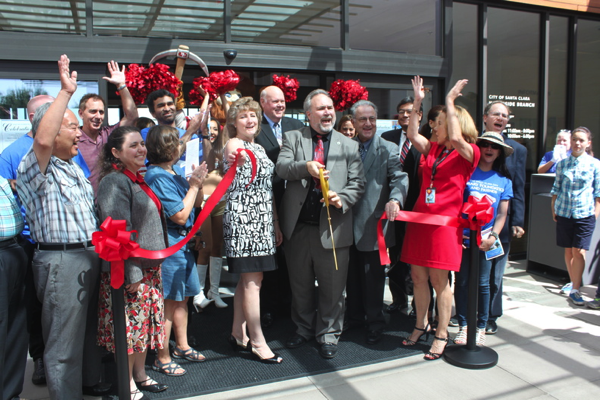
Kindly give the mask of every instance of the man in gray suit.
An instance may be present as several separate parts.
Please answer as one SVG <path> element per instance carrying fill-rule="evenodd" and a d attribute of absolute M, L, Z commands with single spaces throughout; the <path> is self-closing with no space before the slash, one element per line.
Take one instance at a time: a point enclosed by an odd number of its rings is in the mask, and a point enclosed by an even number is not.
<path fill-rule="evenodd" d="M 333 129 L 336 119 L 332 99 L 326 91 L 318 89 L 309 93 L 303 105 L 310 127 L 288 132 L 283 136 L 283 143 L 276 167 L 277 174 L 287 183 L 279 214 L 281 221 L 280 225 L 283 233 L 292 292 L 292 319 L 297 326 L 296 334 L 285 343 L 288 348 L 298 348 L 314 337 L 321 346 L 320 353 L 323 358 L 334 358 L 337 354 L 337 343 L 343 327 L 344 309 L 344 290 L 348 272 L 349 249 L 353 241 L 352 228 L 352 208 L 364 191 L 365 180 L 357 143 Z M 337 257 L 337 271 L 335 265 L 327 211 L 323 206 L 323 195 L 318 181 L 320 169 L 324 169 L 324 174 L 329 180 L 329 195 L 331 222 Z M 319 284 L 315 289 L 315 278 Z"/>
<path fill-rule="evenodd" d="M 365 193 L 353 207 L 353 221 L 354 243 L 350 249 L 350 260 L 347 283 L 346 316 L 348 326 L 366 325 L 367 331 L 366 344 L 373 345 L 380 341 L 385 322 L 383 311 L 383 301 L 385 285 L 385 267 L 380 263 L 377 238 L 377 228 L 378 220 L 384 212 L 389 220 L 393 221 L 404 203 L 408 188 L 408 176 L 401 168 L 398 146 L 376 135 L 377 108 L 371 101 L 361 100 L 352 106 L 351 111 L 359 145 L 359 151 L 363 164 L 366 181 Z M 384 226 L 386 245 L 391 248 L 395 243 L 394 225 L 385 221 Z"/>
<path fill-rule="evenodd" d="M 301 121 L 285 116 L 286 107 L 285 96 L 282 90 L 276 86 L 267 86 L 260 94 L 260 103 L 263 110 L 263 116 L 261 126 L 261 131 L 254 141 L 264 148 L 267 155 L 272 162 L 276 164 L 280 151 L 283 134 L 288 131 L 301 129 L 305 126 Z M 277 270 L 265 272 L 260 292 L 261 308 L 261 320 L 264 327 L 270 326 L 276 318 L 290 316 L 291 298 L 288 273 L 285 258 L 285 246 L 278 246 L 276 252 Z M 273 179 L 273 190 L 276 207 L 279 209 L 285 188 L 285 181 L 276 174 Z"/>

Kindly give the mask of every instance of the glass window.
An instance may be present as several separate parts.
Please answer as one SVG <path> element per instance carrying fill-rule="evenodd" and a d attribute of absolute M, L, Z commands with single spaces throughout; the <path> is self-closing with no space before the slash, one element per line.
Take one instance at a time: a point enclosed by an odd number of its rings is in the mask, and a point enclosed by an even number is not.
<path fill-rule="evenodd" d="M 506 130 L 508 136 L 526 147 L 528 152 L 527 169 L 529 174 L 537 169 L 537 159 L 538 121 L 539 42 L 540 18 L 538 14 L 490 7 L 488 11 L 488 42 L 487 77 L 488 93 L 484 95 L 487 102 L 498 100 L 505 102 L 512 109 L 512 116 Z"/>
<path fill-rule="evenodd" d="M 568 28 L 569 24 L 566 17 L 551 16 L 549 33 L 548 96 L 547 100 L 548 108 L 548 116 L 545 146 L 545 151 L 550 151 L 554 147 L 557 133 L 562 129 L 572 129 L 566 126 L 567 95 L 566 91 L 567 85 Z"/>
<path fill-rule="evenodd" d="M 453 18 L 452 31 L 453 37 L 452 60 L 452 74 L 449 84 L 452 85 L 460 79 L 468 79 L 469 82 L 463 91 L 463 96 L 457 99 L 456 104 L 463 106 L 467 109 L 475 121 L 482 112 L 478 106 L 478 95 L 477 91 L 478 83 L 478 60 L 477 19 L 478 5 L 459 3 L 453 3 Z"/>
<path fill-rule="evenodd" d="M 281 44 L 291 44 L 311 46 L 340 47 L 340 25 L 341 13 L 340 0 L 321 0 L 317 1 L 299 0 L 287 0 L 283 2 L 279 0 L 231 0 L 232 19 L 231 30 L 232 40 L 242 42 Z"/>
<path fill-rule="evenodd" d="M 93 0 L 93 30 L 95 35 L 114 35 L 148 37 L 186 38 L 222 41 L 224 36 L 223 22 L 224 8 L 223 2 L 213 1 L 201 1 L 167 0 L 155 3 L 144 0 L 136 0 L 124 2 L 120 0 Z"/>
<path fill-rule="evenodd" d="M 60 1 L 38 0 L 13 0 L 9 2 L 3 2 L 2 7 L 0 23 L 0 30 L 7 31 L 36 32 L 61 33 L 82 34 L 86 33 L 85 0 Z"/>
<path fill-rule="evenodd" d="M 600 110 L 600 97 L 597 90 L 600 86 L 600 54 L 599 50 L 600 36 L 600 22 L 587 20 L 579 19 L 577 33 L 576 85 L 575 98 L 575 119 L 574 128 L 578 126 L 583 126 L 588 127 L 596 138 L 600 138 L 600 119 L 598 111 Z M 600 154 L 600 140 L 597 139 L 592 142 L 595 154 Z"/>
<path fill-rule="evenodd" d="M 441 0 L 406 0 L 400 1 L 378 0 L 354 0 L 349 4 L 350 20 L 349 35 L 351 49 L 388 51 L 415 54 L 441 55 L 440 51 L 436 50 L 439 46 L 438 31 L 442 25 Z"/>

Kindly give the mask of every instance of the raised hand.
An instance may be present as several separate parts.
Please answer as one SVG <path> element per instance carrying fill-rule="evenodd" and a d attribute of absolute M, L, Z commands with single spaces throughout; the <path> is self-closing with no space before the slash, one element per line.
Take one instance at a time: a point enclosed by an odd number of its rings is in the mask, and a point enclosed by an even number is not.
<path fill-rule="evenodd" d="M 77 87 L 77 71 L 70 71 L 70 61 L 66 54 L 62 54 L 58 62 L 59 73 L 61 84 L 61 89 L 72 95 L 76 91 Z"/>
<path fill-rule="evenodd" d="M 112 60 L 107 64 L 111 77 L 103 77 L 103 79 L 113 84 L 118 87 L 126 83 L 125 70 L 125 66 L 122 67 L 122 70 L 120 70 L 117 62 Z"/>
<path fill-rule="evenodd" d="M 415 76 L 411 81 L 413 86 L 414 96 L 415 101 L 417 101 L 422 102 L 425 96 L 425 90 L 423 86 L 423 79 L 419 76 Z"/>
<path fill-rule="evenodd" d="M 454 100 L 458 97 L 462 96 L 462 89 L 467 85 L 468 81 L 467 79 L 463 79 L 458 81 L 457 82 L 454 86 L 448 93 L 446 97 L 448 99 L 453 101 Z"/>
<path fill-rule="evenodd" d="M 195 186 L 199 188 L 201 188 L 206 177 L 208 172 L 208 170 L 206 162 L 202 162 L 201 165 L 194 168 L 191 175 L 188 180 L 190 186 Z"/>

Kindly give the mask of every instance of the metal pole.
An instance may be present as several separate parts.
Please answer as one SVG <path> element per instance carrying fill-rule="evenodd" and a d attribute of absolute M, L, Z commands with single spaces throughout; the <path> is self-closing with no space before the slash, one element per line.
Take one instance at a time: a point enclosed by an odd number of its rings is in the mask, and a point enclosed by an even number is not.
<path fill-rule="evenodd" d="M 114 330 L 115 354 L 117 369 L 117 374 L 118 392 L 119 400 L 128 400 L 131 398 L 129 377 L 128 356 L 126 334 L 126 321 L 124 295 L 124 290 L 122 285 L 119 289 L 111 289 Z"/>
<path fill-rule="evenodd" d="M 471 229 L 470 234 L 470 265 L 468 291 L 467 318 L 467 345 L 452 345 L 447 347 L 444 353 L 445 360 L 453 365 L 464 368 L 471 369 L 483 369 L 490 368 L 496 365 L 498 361 L 498 354 L 493 350 L 485 346 L 480 347 L 476 346 L 477 314 L 478 299 L 479 279 L 479 260 L 480 252 L 477 245 L 477 231 Z"/>

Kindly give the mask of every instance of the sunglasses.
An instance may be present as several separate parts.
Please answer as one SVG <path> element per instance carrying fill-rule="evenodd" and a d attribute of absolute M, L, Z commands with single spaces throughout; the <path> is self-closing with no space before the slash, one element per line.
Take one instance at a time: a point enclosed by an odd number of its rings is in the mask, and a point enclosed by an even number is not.
<path fill-rule="evenodd" d="M 494 143 L 486 141 L 483 141 L 479 143 L 479 147 L 484 148 L 490 147 L 495 150 L 499 150 L 501 149 L 501 145 Z"/>

